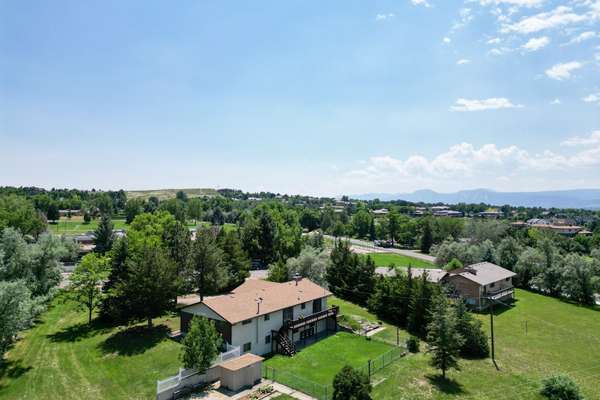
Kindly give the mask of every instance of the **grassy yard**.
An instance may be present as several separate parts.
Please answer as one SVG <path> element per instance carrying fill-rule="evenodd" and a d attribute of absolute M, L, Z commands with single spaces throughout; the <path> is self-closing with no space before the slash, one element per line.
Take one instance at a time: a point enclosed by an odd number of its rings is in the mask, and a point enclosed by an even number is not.
<path fill-rule="evenodd" d="M 451 381 L 439 380 L 438 372 L 429 366 L 429 356 L 423 353 L 408 356 L 394 363 L 376 374 L 372 380 L 376 383 L 373 393 L 375 399 L 437 400 L 441 399 L 496 400 L 528 399 L 542 400 L 538 393 L 541 379 L 552 373 L 567 373 L 578 382 L 587 399 L 600 399 L 600 388 L 596 383 L 600 378 L 600 309 L 581 307 L 518 289 L 516 307 L 498 311 L 495 317 L 496 357 L 500 371 L 497 371 L 490 359 L 482 360 L 461 360 L 461 371 L 453 371 L 449 374 Z M 484 327 L 489 333 L 489 315 L 477 315 L 484 322 Z M 345 308 L 356 313 L 352 308 Z"/>
<path fill-rule="evenodd" d="M 392 264 L 396 266 L 403 267 L 408 267 L 410 264 L 412 267 L 423 268 L 437 268 L 437 266 L 433 263 L 425 260 L 419 259 L 404 255 L 395 253 L 369 253 L 369 255 L 374 261 L 377 266 L 386 267 Z"/>
<path fill-rule="evenodd" d="M 156 380 L 176 374 L 180 364 L 178 358 L 180 345 L 166 337 L 169 326 L 176 326 L 179 318 L 165 318 L 155 321 L 157 326 L 150 332 L 142 325 L 126 329 L 122 327 L 111 328 L 94 324 L 89 328 L 86 323 L 86 312 L 76 308 L 75 304 L 59 296 L 37 325 L 24 333 L 23 337 L 7 354 L 5 364 L 0 366 L 0 396 L 3 400 L 20 399 L 144 399 L 155 398 Z"/>
<path fill-rule="evenodd" d="M 293 357 L 277 355 L 265 361 L 265 365 L 280 371 L 285 371 L 311 381 L 326 385 L 331 384 L 334 376 L 343 366 L 348 365 L 355 367 L 361 367 L 367 364 L 368 360 L 390 351 L 393 347 L 378 341 L 368 340 L 364 337 L 345 332 L 339 332 L 301 350 Z"/>
<path fill-rule="evenodd" d="M 66 218 L 62 218 L 55 224 L 48 224 L 48 229 L 52 234 L 67 235 L 73 235 L 82 234 L 91 231 L 95 231 L 100 220 L 98 219 L 94 219 L 86 224 L 84 222 L 82 217 L 73 217 L 70 219 Z M 123 229 L 127 230 L 128 226 L 123 219 L 113 219 L 113 224 L 115 229 Z"/>

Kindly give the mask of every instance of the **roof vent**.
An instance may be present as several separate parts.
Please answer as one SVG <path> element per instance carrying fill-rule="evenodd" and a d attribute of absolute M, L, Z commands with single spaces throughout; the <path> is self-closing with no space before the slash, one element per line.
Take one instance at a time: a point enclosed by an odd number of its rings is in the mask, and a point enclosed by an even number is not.
<path fill-rule="evenodd" d="M 297 274 L 294 274 L 293 278 L 295 282 L 296 287 L 297 286 L 299 281 L 303 278 L 302 277 L 300 274 L 296 273 Z"/>

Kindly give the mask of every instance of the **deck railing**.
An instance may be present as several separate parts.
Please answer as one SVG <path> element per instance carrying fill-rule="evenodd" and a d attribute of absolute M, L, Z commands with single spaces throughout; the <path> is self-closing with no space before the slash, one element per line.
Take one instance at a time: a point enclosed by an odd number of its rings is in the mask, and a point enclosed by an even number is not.
<path fill-rule="evenodd" d="M 294 320 L 289 320 L 285 321 L 284 326 L 287 329 L 292 329 L 303 326 L 307 324 L 331 317 L 335 317 L 339 312 L 339 306 L 332 306 L 331 308 L 308 315 L 307 316 L 298 318 Z"/>

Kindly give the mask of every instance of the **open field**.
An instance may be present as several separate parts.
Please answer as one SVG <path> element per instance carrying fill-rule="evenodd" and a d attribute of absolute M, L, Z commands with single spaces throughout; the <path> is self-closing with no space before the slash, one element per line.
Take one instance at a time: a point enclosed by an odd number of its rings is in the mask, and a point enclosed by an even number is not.
<path fill-rule="evenodd" d="M 100 220 L 98 219 L 93 219 L 87 224 L 83 222 L 83 217 L 77 216 L 78 217 L 66 218 L 62 218 L 55 224 L 48 224 L 48 230 L 54 234 L 76 235 L 85 233 L 89 231 L 95 231 Z M 128 226 L 123 219 L 113 219 L 112 221 L 115 229 L 123 229 L 127 230 Z"/>
<path fill-rule="evenodd" d="M 179 319 L 173 317 L 155 320 L 156 327 L 149 333 L 143 325 L 128 329 L 121 327 L 107 327 L 95 324 L 88 328 L 85 312 L 79 309 L 63 295 L 55 299 L 51 308 L 43 315 L 39 324 L 24 333 L 23 337 L 7 355 L 5 364 L 0 367 L 0 396 L 3 400 L 20 399 L 44 400 L 51 399 L 154 399 L 157 380 L 176 374 L 180 364 L 178 359 L 180 345 L 167 338 L 167 325 L 176 327 Z"/>
<path fill-rule="evenodd" d="M 177 192 L 182 191 L 189 197 L 187 198 L 210 196 L 208 197 L 219 196 L 218 192 L 214 189 L 206 188 L 188 188 L 186 189 L 162 189 L 150 190 L 128 191 L 126 193 L 128 199 L 140 198 L 146 200 L 151 197 L 157 197 L 160 201 L 175 198 Z"/>
<path fill-rule="evenodd" d="M 408 356 L 394 363 L 376 374 L 372 379 L 376 383 L 373 393 L 375 399 L 404 399 L 408 400 L 453 399 L 486 400 L 543 399 L 538 393 L 541 379 L 552 373 L 567 373 L 578 382 L 587 399 L 600 399 L 600 388 L 596 383 L 600 378 L 600 309 L 577 306 L 555 299 L 517 289 L 516 295 L 518 300 L 513 308 L 497 311 L 495 317 L 496 357 L 500 371 L 497 371 L 490 359 L 480 360 L 461 360 L 461 371 L 450 371 L 450 381 L 445 382 L 439 379 L 438 372 L 429 366 L 429 356 L 423 353 Z M 340 305 L 342 313 L 361 315 L 367 319 L 376 320 L 368 311 L 335 298 L 332 303 Z M 485 330 L 489 333 L 489 315 L 477 315 L 483 321 Z M 391 330 L 386 330 L 377 335 L 390 334 Z"/>
<path fill-rule="evenodd" d="M 438 268 L 435 264 L 426 260 L 416 258 L 396 253 L 378 252 L 368 253 L 368 254 L 374 261 L 377 266 L 386 267 L 392 264 L 399 267 L 406 267 L 410 266 L 420 268 Z"/>

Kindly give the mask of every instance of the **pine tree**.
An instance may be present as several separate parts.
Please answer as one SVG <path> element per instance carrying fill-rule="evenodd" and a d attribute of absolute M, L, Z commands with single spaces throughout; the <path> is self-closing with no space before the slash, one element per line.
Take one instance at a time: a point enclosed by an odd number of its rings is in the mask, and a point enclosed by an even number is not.
<path fill-rule="evenodd" d="M 456 328 L 459 334 L 464 338 L 464 342 L 460 349 L 460 353 L 462 357 L 483 358 L 488 356 L 490 351 L 487 337 L 482 328 L 482 323 L 473 317 L 471 313 L 468 312 L 466 305 L 463 301 L 458 301 L 455 307 L 455 312 L 457 324 Z"/>
<path fill-rule="evenodd" d="M 432 319 L 427 328 L 427 339 L 429 343 L 429 353 L 431 353 L 431 365 L 436 368 L 442 370 L 442 377 L 446 379 L 446 371 L 452 368 L 459 370 L 458 358 L 459 352 L 464 340 L 457 330 L 457 326 L 456 315 L 450 307 L 446 296 L 442 294 L 436 297 L 434 300 L 432 312 Z"/>
<path fill-rule="evenodd" d="M 416 279 L 412 280 L 413 287 L 410 293 L 407 327 L 410 332 L 416 335 L 423 337 L 426 335 L 427 327 L 431 317 L 430 311 L 433 297 L 437 294 L 437 290 L 427 279 L 427 273 L 425 272 L 420 279 Z"/>
<path fill-rule="evenodd" d="M 225 229 L 221 229 L 217 238 L 217 243 L 223 252 L 223 258 L 228 274 L 228 280 L 227 287 L 232 288 L 236 287 L 243 283 L 245 279 L 249 276 L 249 272 L 251 264 L 250 260 L 247 254 L 244 250 L 238 232 L 234 231 L 226 232 Z"/>
<path fill-rule="evenodd" d="M 219 349 L 222 343 L 222 338 L 216 329 L 214 323 L 205 317 L 194 316 L 191 322 L 189 330 L 182 342 L 182 349 L 181 358 L 185 368 L 195 368 L 199 374 L 203 374 L 212 364 L 219 353 Z"/>
<path fill-rule="evenodd" d="M 421 252 L 425 254 L 428 254 L 430 250 L 433 243 L 433 239 L 430 221 L 427 218 L 424 223 L 420 246 Z"/>
<path fill-rule="evenodd" d="M 333 382 L 333 400 L 371 400 L 370 392 L 372 388 L 367 375 L 348 366 L 344 366 L 335 376 Z"/>
<path fill-rule="evenodd" d="M 111 250 L 113 243 L 114 238 L 113 229 L 113 224 L 111 218 L 109 214 L 103 214 L 101 218 L 100 222 L 95 232 L 95 247 L 94 251 L 101 254 L 104 254 Z"/>
<path fill-rule="evenodd" d="M 192 278 L 195 283 L 201 299 L 202 301 L 206 293 L 215 293 L 224 288 L 228 282 L 227 272 L 224 260 L 223 252 L 217 245 L 215 236 L 212 230 L 208 229 L 202 229 L 197 231 L 196 239 L 192 245 L 191 256 L 191 270 Z"/>

